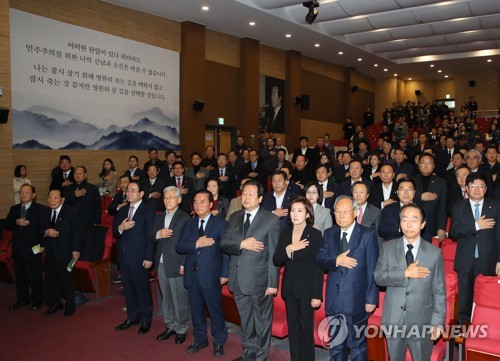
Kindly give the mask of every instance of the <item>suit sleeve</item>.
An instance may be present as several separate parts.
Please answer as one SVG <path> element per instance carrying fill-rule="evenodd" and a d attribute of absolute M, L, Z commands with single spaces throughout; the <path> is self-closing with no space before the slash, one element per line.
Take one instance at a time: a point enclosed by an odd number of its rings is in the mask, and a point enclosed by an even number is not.
<path fill-rule="evenodd" d="M 452 211 L 452 215 L 450 229 L 450 236 L 456 240 L 468 237 L 473 237 L 478 235 L 479 231 L 476 231 L 474 217 L 473 219 L 472 212 L 469 217 L 466 213 L 467 211 L 467 202 L 461 202 L 458 204 L 456 204 Z"/>
<path fill-rule="evenodd" d="M 147 243 L 146 244 L 145 261 L 153 261 L 154 259 L 154 254 L 156 243 L 152 240 L 154 239 L 148 235 L 150 234 L 146 234 L 146 239 Z M 146 222 L 145 229 L 148 230 L 153 229 L 154 225 L 155 214 L 154 210 L 148 207 L 147 206 L 147 211 L 145 221 Z"/>
<path fill-rule="evenodd" d="M 92 209 L 94 213 L 93 216 L 94 216 L 93 223 L 94 225 L 98 225 L 101 223 L 102 209 L 101 196 L 100 196 L 98 188 L 95 186 L 93 186 L 88 188 L 92 190 L 88 196 L 90 196 L 93 204 Z"/>
<path fill-rule="evenodd" d="M 379 292 L 377 285 L 374 278 L 374 274 L 376 267 L 379 254 L 379 247 L 378 238 L 376 232 L 370 230 L 369 236 L 365 238 L 365 242 L 367 242 L 366 249 L 367 249 L 366 253 L 368 289 L 366 295 L 366 304 L 377 305 L 379 300 L 378 296 Z"/>
<path fill-rule="evenodd" d="M 382 210 L 381 219 L 377 231 L 378 235 L 383 238 L 388 240 L 398 238 L 400 234 L 394 235 L 393 230 L 399 227 L 398 221 L 399 223 L 399 217 L 392 217 L 386 206 Z"/>
<path fill-rule="evenodd" d="M 83 241 L 84 233 L 79 225 L 79 218 L 77 210 L 73 208 L 69 217 L 70 219 L 70 227 L 72 235 L 74 235 L 72 239 L 73 239 L 73 246 L 72 251 L 77 251 L 78 253 L 81 249 L 81 245 Z"/>
<path fill-rule="evenodd" d="M 128 211 L 129 207 L 127 205 L 126 207 L 122 207 L 118 212 L 118 214 L 114 217 L 113 226 L 113 232 L 115 236 L 115 237 L 119 238 L 122 236 L 121 235 L 118 229 L 119 226 L 127 216 L 125 209 Z"/>
<path fill-rule="evenodd" d="M 16 225 L 16 220 L 17 220 L 19 215 L 14 213 L 16 206 L 12 206 L 9 211 L 9 212 L 5 221 L 5 228 L 9 230 L 12 230 Z"/>
<path fill-rule="evenodd" d="M 273 257 L 273 262 L 275 266 L 279 267 L 283 265 L 289 260 L 288 256 L 286 252 L 286 248 L 290 243 L 290 233 L 289 228 L 286 228 L 280 232 L 279 240 L 275 251 Z"/>
<path fill-rule="evenodd" d="M 393 242 L 383 244 L 382 248 L 379 255 L 374 274 L 374 279 L 377 284 L 382 287 L 407 287 L 408 281 L 405 275 L 405 269 L 390 269 L 389 265 L 388 256 L 389 249 Z"/>
<path fill-rule="evenodd" d="M 333 229 L 329 229 L 325 231 L 319 251 L 316 257 L 316 261 L 319 267 L 327 271 L 336 271 L 337 269 L 336 263 L 336 259 L 338 255 L 336 250 L 330 249 L 333 244 Z"/>
<path fill-rule="evenodd" d="M 278 288 L 279 278 L 279 268 L 274 265 L 273 260 L 273 256 L 276 250 L 280 235 L 280 222 L 278 217 L 274 216 L 273 215 L 272 220 L 268 233 L 268 245 L 269 249 L 268 254 L 268 288 Z"/>
<path fill-rule="evenodd" d="M 438 229 L 445 230 L 446 230 L 447 217 L 446 210 L 446 204 L 448 191 L 446 183 L 444 180 L 440 179 L 440 190 L 438 208 L 438 216 L 437 225 Z"/>
<path fill-rule="evenodd" d="M 220 246 L 222 251 L 230 255 L 240 255 L 240 245 L 242 240 L 239 236 L 237 237 L 235 236 L 237 231 L 238 226 L 235 224 L 239 221 L 238 213 L 234 213 L 229 220 L 228 226 L 225 231 L 223 237 L 222 237 Z"/>
<path fill-rule="evenodd" d="M 439 252 L 437 256 L 437 260 L 435 263 L 434 271 L 430 274 L 434 274 L 432 286 L 433 290 L 433 312 L 431 320 L 431 325 L 437 326 L 441 326 L 445 324 L 446 316 L 446 310 L 447 306 L 446 301 L 446 296 L 445 289 L 446 291 L 445 281 L 443 259 L 441 252 Z"/>
<path fill-rule="evenodd" d="M 230 259 L 231 258 L 228 254 L 221 252 L 222 254 L 222 266 L 221 277 L 224 278 L 229 278 L 230 268 L 229 269 Z M 228 225 L 228 222 L 224 222 L 224 226 L 222 230 L 221 231 L 221 237 L 223 236 Z"/>
<path fill-rule="evenodd" d="M 313 279 L 313 291 L 312 298 L 317 299 L 323 300 L 324 271 L 315 262 L 315 267 Z M 319 231 L 314 233 L 310 240 L 309 247 L 311 247 L 310 252 L 312 253 L 309 255 L 315 259 L 320 249 L 322 240 L 321 233 Z"/>
<path fill-rule="evenodd" d="M 177 253 L 184 255 L 187 254 L 196 254 L 196 242 L 198 238 L 193 232 L 194 227 L 191 226 L 192 221 L 190 220 L 185 223 L 182 229 L 181 235 L 179 238 L 175 248 Z"/>

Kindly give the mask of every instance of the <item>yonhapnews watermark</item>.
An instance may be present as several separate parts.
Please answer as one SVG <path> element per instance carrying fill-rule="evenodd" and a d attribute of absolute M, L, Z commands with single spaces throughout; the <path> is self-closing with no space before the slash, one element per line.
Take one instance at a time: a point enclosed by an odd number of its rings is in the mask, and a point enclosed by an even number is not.
<path fill-rule="evenodd" d="M 380 338 L 384 337 L 397 338 L 424 338 L 432 335 L 433 326 L 431 325 L 353 325 L 354 337 L 359 338 L 363 335 L 367 338 Z M 322 320 L 318 326 L 317 332 L 324 348 L 331 348 L 344 342 L 348 335 L 348 329 L 345 315 L 338 314 L 333 316 L 329 316 Z M 448 325 L 440 327 L 442 336 L 448 338 L 462 337 L 469 338 L 486 338 L 488 333 L 488 325 L 472 325 L 468 326 L 456 325 Z"/>

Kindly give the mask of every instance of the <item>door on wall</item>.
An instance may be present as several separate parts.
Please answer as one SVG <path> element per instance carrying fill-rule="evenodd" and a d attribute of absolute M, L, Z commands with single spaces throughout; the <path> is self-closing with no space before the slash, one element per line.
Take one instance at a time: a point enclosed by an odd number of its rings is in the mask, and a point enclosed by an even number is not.
<path fill-rule="evenodd" d="M 236 129 L 234 128 L 219 127 L 207 126 L 205 129 L 205 147 L 209 145 L 214 145 L 216 152 L 216 154 L 223 153 L 227 153 L 232 149 L 232 145 L 236 138 Z"/>

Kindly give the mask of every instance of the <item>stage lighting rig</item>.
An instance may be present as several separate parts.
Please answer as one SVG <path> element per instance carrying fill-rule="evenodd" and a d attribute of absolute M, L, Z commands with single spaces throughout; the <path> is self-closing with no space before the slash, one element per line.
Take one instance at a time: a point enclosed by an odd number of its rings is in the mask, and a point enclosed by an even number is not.
<path fill-rule="evenodd" d="M 318 1 L 319 0 L 311 0 L 313 1 L 309 1 L 303 2 L 303 6 L 307 8 L 308 8 L 308 12 L 305 17 L 305 19 L 306 23 L 311 24 L 314 22 L 318 14 L 318 9 L 320 5 Z"/>

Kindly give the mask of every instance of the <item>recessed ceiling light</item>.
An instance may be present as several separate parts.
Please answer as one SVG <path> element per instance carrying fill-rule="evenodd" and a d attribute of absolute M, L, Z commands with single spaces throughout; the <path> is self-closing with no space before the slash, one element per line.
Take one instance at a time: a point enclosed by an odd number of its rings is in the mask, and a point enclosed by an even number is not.
<path fill-rule="evenodd" d="M 386 68 L 384 68 L 384 72 L 387 72 L 389 70 Z"/>
<path fill-rule="evenodd" d="M 396 77 L 399 75 L 396 73 L 393 75 Z"/>
<path fill-rule="evenodd" d="M 434 66 L 434 64 L 430 64 L 430 67 L 433 68 Z"/>
<path fill-rule="evenodd" d="M 492 59 L 487 59 L 487 62 L 490 62 L 488 63 L 492 62 Z"/>
<path fill-rule="evenodd" d="M 407 79 L 411 81 L 412 79 L 413 78 L 409 78 Z"/>
<path fill-rule="evenodd" d="M 209 6 L 202 6 L 202 10 L 204 11 L 208 11 L 209 10 Z"/>
<path fill-rule="evenodd" d="M 250 27 L 251 26 L 255 26 L 256 23 L 254 21 L 250 21 L 252 22 L 249 22 Z"/>
<path fill-rule="evenodd" d="M 293 35 L 289 34 L 284 35 L 288 38 L 289 38 Z"/>
<path fill-rule="evenodd" d="M 317 43 L 313 46 L 318 47 L 320 47 L 320 45 L 321 44 Z"/>
<path fill-rule="evenodd" d="M 446 78 L 448 78 L 448 75 L 443 76 Z"/>
<path fill-rule="evenodd" d="M 358 58 L 357 61 L 360 62 L 362 61 L 362 58 Z"/>
<path fill-rule="evenodd" d="M 340 51 L 339 50 L 338 55 L 343 55 L 343 53 L 344 52 Z"/>
<path fill-rule="evenodd" d="M 378 63 L 377 65 L 375 62 L 374 67 L 378 67 Z"/>
<path fill-rule="evenodd" d="M 442 71 L 443 70 L 438 70 L 438 73 L 441 73 Z"/>

